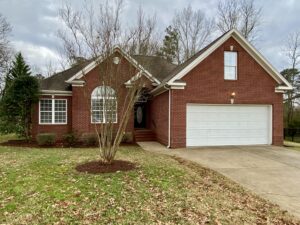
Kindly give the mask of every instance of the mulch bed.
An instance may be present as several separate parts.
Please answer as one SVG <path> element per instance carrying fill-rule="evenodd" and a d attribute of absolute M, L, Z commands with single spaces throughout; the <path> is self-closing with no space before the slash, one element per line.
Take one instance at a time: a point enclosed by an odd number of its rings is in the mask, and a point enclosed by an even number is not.
<path fill-rule="evenodd" d="M 133 163 L 128 161 L 119 160 L 115 160 L 111 163 L 113 164 L 107 164 L 101 161 L 93 161 L 89 162 L 76 166 L 76 168 L 75 168 L 78 172 L 82 172 L 92 174 L 111 173 L 117 172 L 120 171 L 127 171 L 132 170 L 136 168 L 136 164 Z"/>
<path fill-rule="evenodd" d="M 0 146 L 16 147 L 20 147 L 39 148 L 71 148 L 69 147 L 76 148 L 93 148 L 98 147 L 97 145 L 89 146 L 82 143 L 77 143 L 73 146 L 70 146 L 62 142 L 58 142 L 54 145 L 48 146 L 39 146 L 35 141 L 17 140 L 11 140 L 4 142 L 0 143 Z M 121 146 L 137 146 L 137 144 L 135 143 L 121 143 Z"/>
<path fill-rule="evenodd" d="M 11 140 L 4 142 L 0 143 L 1 146 L 18 147 L 36 147 L 38 146 L 37 143 L 29 141 L 23 140 Z"/>

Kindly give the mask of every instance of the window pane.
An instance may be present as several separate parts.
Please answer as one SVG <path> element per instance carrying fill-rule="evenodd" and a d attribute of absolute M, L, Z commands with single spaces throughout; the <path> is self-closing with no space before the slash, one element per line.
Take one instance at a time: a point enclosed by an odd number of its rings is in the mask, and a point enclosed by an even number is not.
<path fill-rule="evenodd" d="M 50 99 L 41 99 L 40 102 L 40 110 L 43 111 L 50 111 L 51 113 L 52 109 L 52 100 Z"/>
<path fill-rule="evenodd" d="M 105 115 L 106 122 L 116 122 L 116 111 L 107 111 L 106 110 Z"/>
<path fill-rule="evenodd" d="M 43 123 L 52 123 L 52 112 L 40 112 L 40 122 Z"/>
<path fill-rule="evenodd" d="M 92 111 L 92 122 L 95 123 L 99 123 L 103 122 L 103 111 Z"/>
<path fill-rule="evenodd" d="M 107 99 L 105 102 L 105 118 L 106 122 L 116 122 L 116 99 Z"/>
<path fill-rule="evenodd" d="M 55 100 L 55 112 L 59 112 L 58 111 L 62 112 L 66 111 L 66 100 Z"/>
<path fill-rule="evenodd" d="M 52 100 L 50 99 L 41 99 L 40 102 L 40 123 L 42 123 L 47 124 L 52 123 Z"/>
<path fill-rule="evenodd" d="M 103 99 L 92 99 L 92 110 L 103 110 Z"/>
<path fill-rule="evenodd" d="M 224 52 L 224 62 L 225 66 L 237 66 L 237 53 L 235 52 Z"/>
<path fill-rule="evenodd" d="M 116 99 L 107 99 L 105 102 L 105 108 L 108 110 L 115 110 L 116 108 Z"/>
<path fill-rule="evenodd" d="M 55 112 L 55 123 L 66 123 L 66 112 Z"/>
<path fill-rule="evenodd" d="M 116 114 L 117 108 L 117 104 L 115 96 L 116 96 L 115 92 L 111 87 L 105 86 L 100 86 L 96 88 L 92 91 L 91 98 L 91 119 L 93 123 L 114 122 L 116 122 L 117 115 Z"/>
<path fill-rule="evenodd" d="M 228 66 L 223 69 L 225 70 L 224 73 L 225 73 L 224 78 L 230 80 L 236 80 L 236 67 L 228 67 Z"/>

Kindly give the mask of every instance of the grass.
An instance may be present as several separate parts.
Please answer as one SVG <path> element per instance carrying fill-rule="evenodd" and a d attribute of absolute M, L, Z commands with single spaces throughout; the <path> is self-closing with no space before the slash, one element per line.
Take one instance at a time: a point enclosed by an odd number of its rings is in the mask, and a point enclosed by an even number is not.
<path fill-rule="evenodd" d="M 292 142 L 292 141 L 285 140 L 284 142 L 284 146 L 292 150 L 300 151 L 300 143 L 296 142 Z"/>
<path fill-rule="evenodd" d="M 285 136 L 285 141 L 292 141 L 293 142 L 300 143 L 300 137 L 299 136 L 295 136 L 293 140 L 292 139 L 292 138 L 287 136 L 286 138 Z"/>
<path fill-rule="evenodd" d="M 0 143 L 6 142 L 6 141 L 14 139 L 12 140 L 18 140 L 22 139 L 17 136 L 18 135 L 12 134 L 7 134 L 5 135 L 0 135 Z"/>
<path fill-rule="evenodd" d="M 97 149 L 46 149 L 0 147 L 0 224 L 139 224 L 277 224 L 292 224 L 295 220 L 285 212 L 281 211 L 278 206 L 272 204 L 248 192 L 230 180 L 212 171 L 201 167 L 195 164 L 166 156 L 153 154 L 134 146 L 122 147 L 116 158 L 135 162 L 139 165 L 136 170 L 111 174 L 93 175 L 78 173 L 74 168 L 77 164 L 95 159 L 97 155 Z"/>

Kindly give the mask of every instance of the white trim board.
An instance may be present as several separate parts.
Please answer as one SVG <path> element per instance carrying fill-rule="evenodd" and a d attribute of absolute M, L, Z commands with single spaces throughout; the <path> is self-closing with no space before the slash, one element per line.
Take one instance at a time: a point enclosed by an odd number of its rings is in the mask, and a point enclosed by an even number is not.
<path fill-rule="evenodd" d="M 258 63 L 263 67 L 266 72 L 270 74 L 270 75 L 280 86 L 275 89 L 282 90 L 292 90 L 293 88 L 291 84 L 279 73 L 276 70 L 250 43 L 235 29 L 233 29 L 230 31 L 222 37 L 215 43 L 206 50 L 197 58 L 182 70 L 170 79 L 167 83 L 168 85 L 172 86 L 176 80 L 178 80 L 185 76 L 187 74 L 201 62 L 206 58 L 226 41 L 231 37 L 233 37 L 256 61 Z M 281 85 L 284 84 L 284 86 Z"/>
<path fill-rule="evenodd" d="M 68 91 L 54 90 L 41 90 L 41 95 L 48 95 L 63 96 L 72 96 L 72 91 Z"/>

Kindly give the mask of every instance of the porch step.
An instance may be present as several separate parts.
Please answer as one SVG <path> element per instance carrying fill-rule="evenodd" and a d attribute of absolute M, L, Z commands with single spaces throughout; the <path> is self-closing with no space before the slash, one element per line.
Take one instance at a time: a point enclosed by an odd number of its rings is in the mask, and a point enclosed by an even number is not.
<path fill-rule="evenodd" d="M 138 129 L 136 130 L 135 131 L 135 140 L 136 142 L 151 141 L 156 141 L 156 137 L 152 130 L 146 129 Z"/>

